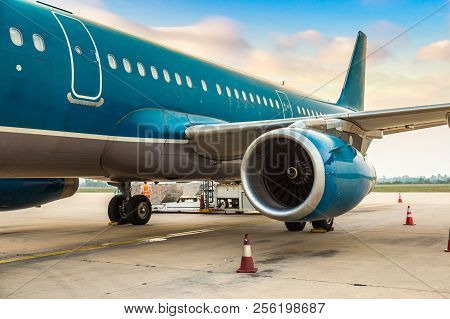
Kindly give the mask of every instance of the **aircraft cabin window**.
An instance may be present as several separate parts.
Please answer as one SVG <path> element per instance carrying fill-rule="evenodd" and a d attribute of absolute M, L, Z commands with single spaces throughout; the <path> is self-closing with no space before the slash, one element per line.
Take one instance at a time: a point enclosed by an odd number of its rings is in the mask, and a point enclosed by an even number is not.
<path fill-rule="evenodd" d="M 307 111 L 308 116 L 312 116 L 310 114 L 310 110 L 308 109 L 306 109 Z"/>
<path fill-rule="evenodd" d="M 167 83 L 170 83 L 171 81 L 170 75 L 168 71 L 165 69 L 163 71 L 164 78 Z"/>
<path fill-rule="evenodd" d="M 188 87 L 191 88 L 193 87 L 193 84 L 191 78 L 188 76 L 186 76 L 186 82 Z"/>
<path fill-rule="evenodd" d="M 306 114 L 306 112 L 303 106 L 302 108 L 302 112 L 305 116 Z"/>
<path fill-rule="evenodd" d="M 268 103 L 266 97 L 263 97 L 263 101 L 265 106 L 268 106 Z"/>
<path fill-rule="evenodd" d="M 247 96 L 244 90 L 243 92 L 242 90 L 242 94 L 244 101 L 247 101 Z"/>
<path fill-rule="evenodd" d="M 138 62 L 137 65 L 139 73 L 142 77 L 145 77 L 146 75 L 146 73 L 144 65 L 140 62 Z"/>
<path fill-rule="evenodd" d="M 75 50 L 77 54 L 82 55 L 83 53 L 83 52 L 81 48 L 82 47 L 76 46 L 75 45 Z"/>
<path fill-rule="evenodd" d="M 219 95 L 222 95 L 222 90 L 219 84 L 216 84 L 216 88 Z"/>
<path fill-rule="evenodd" d="M 45 50 L 45 44 L 44 40 L 41 36 L 37 34 L 33 34 L 33 41 L 35 49 L 40 52 L 44 52 Z"/>
<path fill-rule="evenodd" d="M 175 73 L 176 84 L 177 83 L 180 87 L 182 84 L 182 80 L 179 74 L 177 73 Z"/>
<path fill-rule="evenodd" d="M 23 38 L 21 33 L 18 29 L 14 28 L 10 28 L 10 37 L 13 44 L 19 47 L 21 47 L 23 44 Z"/>
<path fill-rule="evenodd" d="M 276 105 L 277 109 L 280 109 L 280 106 L 278 100 L 275 100 Z"/>
<path fill-rule="evenodd" d="M 112 54 L 108 54 L 107 58 L 108 58 L 109 65 L 111 69 L 117 69 L 117 63 L 115 58 Z"/>
<path fill-rule="evenodd" d="M 230 97 L 231 99 L 232 94 L 230 89 L 227 85 L 226 90 L 228 97 Z"/>
<path fill-rule="evenodd" d="M 253 104 L 254 102 L 254 97 L 252 93 L 249 93 L 250 100 Z"/>
<path fill-rule="evenodd" d="M 297 110 L 300 115 L 301 113 L 301 111 L 299 106 L 297 106 Z"/>
<path fill-rule="evenodd" d="M 129 60 L 125 58 L 124 57 L 123 62 L 124 68 L 127 73 L 131 73 L 132 72 L 132 68 Z"/>
<path fill-rule="evenodd" d="M 203 80 L 201 80 L 201 84 L 204 91 L 207 92 L 208 89 L 207 86 L 206 82 Z"/>
<path fill-rule="evenodd" d="M 238 99 L 240 98 L 239 93 L 237 89 L 234 89 L 234 93 L 237 100 Z"/>
<path fill-rule="evenodd" d="M 159 75 L 157 70 L 156 67 L 152 66 L 151 65 L 151 70 L 152 78 L 153 76 L 154 80 L 158 80 L 159 79 Z"/>
<path fill-rule="evenodd" d="M 260 106 L 261 104 L 261 100 L 259 95 L 256 95 L 257 101 Z"/>
<path fill-rule="evenodd" d="M 274 104 L 272 99 L 270 98 L 269 97 L 269 102 L 271 107 L 274 108 Z"/>

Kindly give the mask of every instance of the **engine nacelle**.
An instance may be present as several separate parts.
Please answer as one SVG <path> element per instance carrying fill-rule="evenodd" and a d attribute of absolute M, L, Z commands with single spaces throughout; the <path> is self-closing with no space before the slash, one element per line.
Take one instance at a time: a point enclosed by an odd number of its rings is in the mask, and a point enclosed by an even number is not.
<path fill-rule="evenodd" d="M 292 128 L 286 128 L 269 132 L 256 139 L 249 147 L 243 159 L 241 170 L 241 176 L 244 189 L 249 200 L 258 211 L 270 218 L 282 221 L 311 221 L 331 218 L 346 213 L 359 204 L 364 197 L 372 191 L 376 181 L 376 175 L 374 167 L 354 148 L 338 137 L 311 130 Z"/>
<path fill-rule="evenodd" d="M 23 209 L 39 206 L 58 200 L 70 197 L 74 195 L 78 189 L 79 183 L 79 179 L 72 179 L 56 178 L 54 179 L 0 179 L 0 211 L 7 211 Z"/>

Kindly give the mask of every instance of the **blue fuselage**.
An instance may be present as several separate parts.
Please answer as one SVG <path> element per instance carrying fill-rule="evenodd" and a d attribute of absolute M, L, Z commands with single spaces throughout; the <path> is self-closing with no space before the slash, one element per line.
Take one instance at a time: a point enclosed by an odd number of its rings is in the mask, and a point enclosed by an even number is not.
<path fill-rule="evenodd" d="M 138 145 L 142 138 L 153 143 L 151 152 L 157 154 L 156 159 L 170 165 L 178 165 L 166 160 L 174 155 L 180 158 L 191 153 L 186 149 L 170 149 L 165 145 L 187 143 L 185 129 L 192 125 L 277 119 L 349 112 L 349 109 L 305 96 L 287 88 L 169 49 L 153 43 L 74 16 L 70 13 L 38 4 L 21 1 L 0 2 L 0 67 L 2 80 L 0 86 L 0 131 L 4 152 L 0 157 L 0 177 L 103 177 L 113 179 L 147 177 L 176 179 L 180 177 L 201 178 L 203 174 L 190 174 L 173 172 L 146 172 L 135 164 L 142 160 Z M 191 159 L 190 171 L 200 164 Z"/>
<path fill-rule="evenodd" d="M 288 89 L 163 47 L 158 45 L 75 17 L 71 14 L 23 2 L 12 1 L 0 4 L 0 67 L 2 71 L 0 126 L 84 133 L 111 136 L 121 136 L 136 137 L 139 131 L 132 128 L 123 131 L 118 128 L 118 123 L 126 118 L 133 112 L 144 109 L 159 109 L 169 112 L 197 115 L 205 118 L 192 118 L 190 122 L 203 122 L 214 121 L 237 122 L 346 112 L 347 110 L 332 104 L 305 97 Z M 23 46 L 17 46 L 9 39 L 10 27 L 19 30 L 23 39 Z M 45 52 L 40 52 L 34 47 L 33 34 L 41 35 L 45 43 Z M 111 68 L 108 59 L 108 54 L 114 57 L 117 69 Z M 124 69 L 124 58 L 130 62 L 131 74 Z M 141 77 L 137 63 L 142 64 L 145 75 Z M 152 75 L 151 65 L 157 71 L 157 81 Z M 188 87 L 186 75 L 191 79 L 192 88 Z M 163 128 L 159 134 L 163 138 L 165 133 Z M 155 123 L 158 128 L 164 123 Z M 70 92 L 72 101 L 67 98 Z M 165 71 L 169 82 L 165 80 Z"/>

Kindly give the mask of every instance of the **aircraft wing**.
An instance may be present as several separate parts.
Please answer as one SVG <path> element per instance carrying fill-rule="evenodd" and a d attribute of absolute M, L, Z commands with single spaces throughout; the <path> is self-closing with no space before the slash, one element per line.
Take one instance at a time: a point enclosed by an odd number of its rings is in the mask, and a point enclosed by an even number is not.
<path fill-rule="evenodd" d="M 391 134 L 445 125 L 450 125 L 450 103 L 443 104 L 382 110 L 345 113 L 321 116 L 258 121 L 194 126 L 187 129 L 185 133 L 195 146 L 197 152 L 206 157 L 221 160 L 241 159 L 251 142 L 264 133 L 280 128 L 293 127 L 327 130 L 334 129 L 357 134 L 362 137 L 370 139 L 380 138 L 385 134 Z"/>

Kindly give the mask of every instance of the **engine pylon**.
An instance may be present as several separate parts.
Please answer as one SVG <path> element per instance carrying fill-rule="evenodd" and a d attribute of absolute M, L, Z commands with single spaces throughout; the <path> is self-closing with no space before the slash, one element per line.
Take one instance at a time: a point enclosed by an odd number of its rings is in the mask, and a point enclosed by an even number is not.
<path fill-rule="evenodd" d="M 405 224 L 404 225 L 412 226 L 416 225 L 413 220 L 411 209 L 409 205 L 408 206 L 407 211 L 407 215 Z"/>
<path fill-rule="evenodd" d="M 242 255 L 240 268 L 235 271 L 238 273 L 256 273 L 258 269 L 254 267 L 254 263 L 252 255 L 250 240 L 250 238 L 248 234 L 246 234 L 244 238 L 243 252 Z"/>

